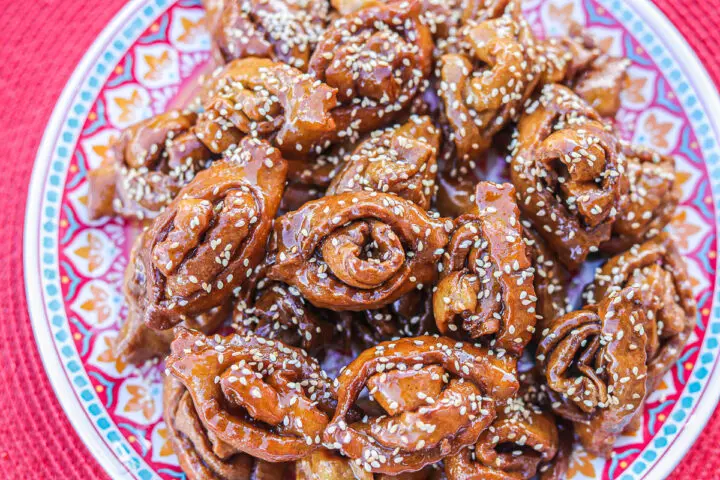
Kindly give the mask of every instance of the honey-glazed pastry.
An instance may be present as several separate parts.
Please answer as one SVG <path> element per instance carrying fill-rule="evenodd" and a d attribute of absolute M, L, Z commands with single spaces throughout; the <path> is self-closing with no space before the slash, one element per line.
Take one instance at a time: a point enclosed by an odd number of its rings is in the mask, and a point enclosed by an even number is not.
<path fill-rule="evenodd" d="M 198 137 L 214 152 L 223 152 L 239 144 L 240 140 L 247 135 L 266 138 L 286 155 L 302 156 L 313 152 L 323 144 L 323 138 L 335 130 L 335 123 L 330 112 L 336 104 L 335 90 L 290 66 L 260 58 L 247 58 L 231 62 L 213 75 L 208 88 L 207 99 L 203 102 L 205 111 L 199 116 L 196 129 Z"/>
<path fill-rule="evenodd" d="M 622 198 L 617 219 L 613 226 L 612 237 L 600 246 L 603 252 L 618 253 L 659 234 L 672 219 L 682 194 L 682 190 L 676 176 L 675 160 L 671 157 L 660 154 L 650 148 L 623 143 L 622 151 L 626 159 L 626 168 L 629 185 L 629 193 Z"/>
<path fill-rule="evenodd" d="M 435 320 L 440 333 L 489 343 L 496 349 L 519 356 L 532 337 L 536 320 L 536 299 L 533 284 L 534 277 L 523 236 L 514 189 L 511 184 L 497 184 L 490 182 L 482 182 L 477 185 L 476 205 L 472 210 L 455 219 L 453 232 L 443 257 L 441 279 L 438 283 L 433 298 Z"/>
<path fill-rule="evenodd" d="M 390 475 L 368 472 L 357 463 L 331 450 L 325 449 L 319 449 L 296 463 L 296 480 L 443 480 L 441 469 L 434 466 L 428 466 L 418 471 L 402 473 L 397 475 Z"/>
<path fill-rule="evenodd" d="M 570 281 L 570 275 L 563 265 L 556 261 L 553 253 L 542 238 L 532 227 L 528 221 L 522 219 L 523 229 L 523 235 L 527 253 L 534 272 L 533 282 L 536 299 L 536 313 L 535 340 L 544 331 L 552 320 L 570 311 L 569 299 L 567 293 L 567 288 Z"/>
<path fill-rule="evenodd" d="M 150 327 L 160 330 L 168 329 L 181 321 L 180 315 L 196 315 L 223 304 L 252 272 L 252 270 L 265 256 L 265 248 L 285 182 L 287 166 L 277 149 L 259 139 L 245 138 L 231 156 L 213 163 L 211 167 L 197 175 L 142 235 L 141 243 L 136 254 L 129 262 L 125 282 L 125 297 L 131 309 L 135 308 Z"/>
<path fill-rule="evenodd" d="M 328 0 L 224 0 L 222 5 L 212 11 L 214 28 L 210 31 L 214 45 L 215 55 L 221 63 L 227 63 L 233 60 L 251 57 L 260 57 L 284 63 L 303 71 L 307 71 L 310 56 L 328 23 L 330 6 Z"/>
<path fill-rule="evenodd" d="M 427 116 L 411 116 L 406 123 L 372 133 L 370 138 L 360 143 L 352 154 L 347 157 L 344 165 L 332 179 L 326 194 L 333 195 L 346 192 L 361 191 L 374 191 L 395 194 L 410 201 L 427 210 L 435 191 L 435 178 L 437 171 L 437 156 L 440 144 L 440 133 Z"/>
<path fill-rule="evenodd" d="M 179 461 L 180 466 L 188 480 L 261 480 L 269 478 L 281 480 L 293 468 L 291 463 L 273 463 L 255 458 L 222 441 L 202 424 L 190 393 L 181 382 L 169 374 L 163 383 L 163 415 L 168 431 L 168 440 Z"/>
<path fill-rule="evenodd" d="M 518 204 L 523 214 L 556 254 L 559 261 L 572 270 L 578 269 L 590 253 L 598 251 L 599 245 L 608 240 L 624 196 L 628 189 L 626 166 L 618 140 L 610 127 L 601 121 L 599 115 L 585 102 L 567 88 L 559 85 L 547 85 L 528 107 L 519 120 L 512 152 L 510 176 L 517 190 Z"/>
<path fill-rule="evenodd" d="M 331 87 L 337 89 L 338 106 L 331 112 L 338 130 L 330 138 L 334 141 L 357 139 L 361 134 L 375 130 L 389 124 L 408 108 L 431 73 L 433 43 L 429 30 L 420 20 L 421 6 L 418 0 L 396 0 L 380 5 L 372 5 L 336 20 L 323 34 L 310 60 L 309 73 Z"/>
<path fill-rule="evenodd" d="M 209 438 L 221 442 L 224 447 L 270 462 L 286 462 L 298 460 L 320 447 L 321 437 L 334 411 L 335 391 L 331 381 L 315 360 L 304 351 L 253 335 L 244 336 L 238 335 L 207 337 L 198 332 L 178 327 L 172 346 L 172 352 L 166 361 L 167 373 L 179 381 L 189 394 L 188 403 Z"/>
<path fill-rule="evenodd" d="M 284 282 L 297 288 L 308 301 L 317 307 L 340 311 L 357 311 L 377 309 L 389 304 L 415 289 L 421 290 L 434 282 L 437 276 L 437 265 L 448 239 L 444 221 L 432 217 L 423 209 L 411 202 L 392 194 L 360 191 L 329 196 L 307 203 L 298 210 L 284 215 L 275 220 L 275 235 L 277 239 L 276 261 L 267 274 L 270 279 Z"/>
<path fill-rule="evenodd" d="M 529 480 L 535 478 L 542 480 L 559 480 L 565 477 L 568 466 L 572 443 L 572 433 L 558 427 L 558 421 L 547 407 L 538 403 L 533 392 L 521 391 L 520 395 L 498 409 L 497 418 L 481 435 L 476 443 L 455 455 L 447 457 L 444 461 L 448 480 Z"/>
<path fill-rule="evenodd" d="M 586 450 L 594 454 L 609 456 L 618 437 L 631 428 L 642 411 L 643 403 L 653 387 L 654 363 L 661 351 L 656 318 L 663 309 L 662 297 L 663 287 L 658 281 L 642 285 L 633 285 L 607 295 L 599 302 L 555 319 L 541 339 L 537 351 L 538 364 L 546 379 L 555 412 L 574 423 L 574 429 Z"/>
<path fill-rule="evenodd" d="M 535 39 L 525 19 L 512 6 L 515 2 L 511 2 L 507 12 L 464 29 L 463 41 L 466 46 L 463 52 L 443 55 L 439 63 L 439 84 L 438 93 L 442 101 L 441 120 L 446 130 L 443 158 L 444 167 L 440 175 L 440 188 L 438 198 L 438 207 L 443 215 L 459 215 L 470 207 L 475 185 L 479 180 L 476 171 L 477 166 L 485 161 L 489 149 L 494 138 L 508 123 L 517 119 L 527 98 L 531 95 L 539 79 L 540 67 L 536 60 Z"/>
<path fill-rule="evenodd" d="M 600 49 L 595 39 L 579 25 L 572 24 L 568 36 L 548 39 L 540 43 L 538 47 L 543 68 L 542 83 L 562 83 L 572 88 L 574 92 L 586 101 L 603 117 L 615 117 L 620 107 L 620 96 L 627 79 L 627 70 L 630 65 L 629 59 L 613 57 Z"/>
<path fill-rule="evenodd" d="M 89 186 L 88 211 L 92 219 L 113 215 L 143 219 L 156 217 L 173 199 L 182 188 L 193 179 L 198 172 L 208 167 L 213 156 L 192 130 L 198 115 L 190 111 L 172 110 L 150 118 L 125 129 L 111 147 L 99 167 L 90 171 L 88 178 Z"/>
<path fill-rule="evenodd" d="M 697 308 L 684 259 L 671 235 L 663 232 L 652 239 L 634 246 L 627 251 L 612 258 L 596 272 L 595 281 L 589 286 L 587 297 L 588 303 L 594 303 L 627 287 L 634 286 L 652 293 L 658 306 L 650 319 L 656 326 L 648 331 L 658 337 L 652 341 L 658 345 L 655 355 L 648 359 L 648 393 L 652 392 L 670 367 L 676 362 L 696 325 Z"/>
<path fill-rule="evenodd" d="M 417 471 L 476 442 L 480 435 L 493 421 L 498 407 L 517 392 L 518 385 L 515 373 L 515 361 L 512 357 L 495 355 L 484 348 L 458 342 L 445 337 L 423 336 L 385 342 L 363 352 L 341 372 L 338 378 L 338 403 L 335 415 L 325 431 L 324 441 L 367 471 L 375 473 L 394 474 Z M 365 388 L 384 413 L 368 414 L 360 420 L 350 419 L 348 414 Z"/>

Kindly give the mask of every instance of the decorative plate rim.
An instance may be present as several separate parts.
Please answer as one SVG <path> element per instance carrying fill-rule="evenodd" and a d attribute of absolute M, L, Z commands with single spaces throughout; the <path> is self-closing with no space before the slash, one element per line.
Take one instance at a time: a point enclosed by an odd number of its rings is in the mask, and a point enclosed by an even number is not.
<path fill-rule="evenodd" d="M 124 42 L 118 43 L 116 39 L 131 18 L 139 13 L 154 20 L 178 0 L 130 0 L 113 18 L 95 40 L 76 67 L 58 99 L 44 133 L 34 163 L 27 197 L 23 244 L 24 279 L 29 312 L 38 350 L 56 396 L 71 424 L 88 449 L 104 470 L 114 478 L 136 475 L 140 478 L 152 478 L 154 474 L 134 451 L 114 451 L 98 431 L 98 422 L 91 419 L 78 397 L 78 392 L 71 382 L 67 363 L 63 363 L 58 347 L 49 325 L 48 304 L 42 288 L 42 262 L 39 254 L 41 219 L 51 165 L 63 176 L 62 166 L 53 165 L 54 154 L 68 110 L 80 94 L 81 87 L 103 52 L 112 47 L 122 55 L 142 32 L 143 24 L 129 35 L 126 29 Z M 651 25 L 653 33 L 663 38 L 658 42 L 665 50 L 660 54 L 652 54 L 653 59 L 665 56 L 682 67 L 681 80 L 690 83 L 690 93 L 696 97 L 711 129 L 713 144 L 700 146 L 703 152 L 714 150 L 713 155 L 704 155 L 712 196 L 716 211 L 715 226 L 720 226 L 720 158 L 717 152 L 717 144 L 720 139 L 720 96 L 706 69 L 685 39 L 667 17 L 649 0 L 636 0 L 631 7 L 618 0 L 597 0 L 604 5 L 613 5 L 609 10 L 627 12 L 628 22 L 635 17 L 642 19 L 626 27 L 636 36 L 642 31 L 644 25 Z M 619 478 L 649 478 L 650 474 L 666 477 L 684 456 L 702 431 L 720 399 L 720 359 L 716 350 L 712 357 L 714 361 L 704 386 L 687 409 L 693 418 L 682 416 L 681 425 L 665 445 L 658 446 L 661 451 L 645 462 L 641 456 L 634 462 L 642 462 L 642 468 L 632 472 L 628 470 Z M 720 334 L 720 310 L 716 307 L 720 298 L 720 267 L 715 275 L 709 320 L 700 351 L 706 350 L 708 340 Z M 687 385 L 698 370 L 699 359 L 691 373 Z M 673 416 L 681 405 L 679 400 L 668 419 Z M 57 271 L 57 258 L 49 266 Z M 656 442 L 653 438 L 645 450 Z"/>

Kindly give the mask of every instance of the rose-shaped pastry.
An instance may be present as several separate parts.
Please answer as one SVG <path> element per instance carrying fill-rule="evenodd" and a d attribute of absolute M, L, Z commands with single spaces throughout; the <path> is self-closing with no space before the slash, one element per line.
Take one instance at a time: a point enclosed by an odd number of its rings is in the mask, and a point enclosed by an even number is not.
<path fill-rule="evenodd" d="M 325 430 L 324 440 L 367 471 L 388 474 L 417 471 L 461 450 L 465 446 L 473 444 L 494 419 L 497 406 L 515 394 L 518 386 L 514 372 L 515 360 L 509 356 L 494 355 L 485 348 L 476 347 L 444 337 L 423 336 L 385 342 L 365 351 L 341 372 L 338 378 L 338 405 L 334 418 Z M 360 421 L 351 420 L 348 415 L 364 388 L 384 412 L 380 415 L 367 415 Z"/>
<path fill-rule="evenodd" d="M 248 57 L 258 57 L 270 59 L 285 63 L 306 72 L 311 54 L 328 22 L 329 8 L 328 0 L 226 0 L 211 32 L 219 61 L 225 62 Z"/>
<path fill-rule="evenodd" d="M 613 57 L 602 51 L 593 37 L 577 24 L 572 24 L 568 36 L 548 39 L 539 44 L 539 58 L 543 68 L 542 83 L 563 83 L 573 89 L 579 96 L 585 100 L 603 117 L 614 117 L 620 107 L 620 95 L 627 79 L 627 70 L 630 64 L 629 59 Z"/>
<path fill-rule="evenodd" d="M 536 299 L 536 320 L 535 337 L 537 338 L 554 319 L 567 313 L 570 309 L 567 291 L 570 276 L 566 269 L 556 260 L 542 237 L 535 232 L 527 221 L 523 220 L 523 232 L 527 253 L 534 271 L 534 287 Z"/>
<path fill-rule="evenodd" d="M 439 480 L 443 479 L 441 470 L 435 466 L 429 466 L 415 472 L 408 472 L 398 475 L 374 474 L 366 471 L 355 462 L 333 451 L 325 449 L 319 449 L 296 463 L 297 480 L 425 480 Z"/>
<path fill-rule="evenodd" d="M 602 251 L 614 253 L 622 252 L 634 245 L 657 235 L 671 220 L 682 195 L 682 189 L 676 178 L 675 160 L 671 157 L 662 155 L 648 148 L 635 145 L 623 144 L 622 149 L 627 161 L 626 166 L 630 192 L 622 199 L 617 219 L 614 224 L 611 239 L 600 246 Z"/>
<path fill-rule="evenodd" d="M 649 288 L 633 286 L 607 296 L 599 303 L 557 318 L 550 324 L 537 349 L 538 364 L 545 376 L 552 394 L 553 408 L 560 415 L 574 422 L 574 427 L 584 447 L 593 454 L 609 455 L 615 441 L 641 413 L 650 381 L 648 374 L 659 348 L 656 318 L 661 309 L 661 285 L 653 282 Z"/>
<path fill-rule="evenodd" d="M 453 142 L 457 167 L 478 161 L 489 147 L 493 136 L 521 113 L 521 107 L 533 90 L 539 78 L 540 68 L 534 57 L 535 39 L 524 18 L 507 14 L 478 24 L 466 30 L 465 40 L 468 44 L 468 55 L 458 54 L 444 55 L 441 59 L 439 93 L 443 103 L 443 119 L 447 122 L 450 131 L 449 140 Z M 458 175 L 466 173 L 459 170 Z"/>
<path fill-rule="evenodd" d="M 627 70 L 630 64 L 630 60 L 623 58 L 618 58 L 603 54 L 592 62 L 588 69 L 584 70 L 572 84 L 572 89 L 585 100 L 604 117 L 615 117 L 621 105 L 620 96 L 627 80 Z"/>
<path fill-rule="evenodd" d="M 601 268 L 597 271 L 594 283 L 589 287 L 588 302 L 594 303 L 627 287 L 634 286 L 645 289 L 656 295 L 656 302 L 660 306 L 652 319 L 657 324 L 656 329 L 650 330 L 658 337 L 652 342 L 660 344 L 656 354 L 648 359 L 649 393 L 653 390 L 667 370 L 676 362 L 695 327 L 697 311 L 691 284 L 683 257 L 672 237 L 665 231 L 654 238 L 640 245 L 636 245 L 626 252 L 612 258 Z"/>
<path fill-rule="evenodd" d="M 190 395 L 189 402 L 208 437 L 221 442 L 228 448 L 271 462 L 294 461 L 307 455 L 320 446 L 321 437 L 332 413 L 335 400 L 332 383 L 316 362 L 303 351 L 253 335 L 243 336 L 238 335 L 206 337 L 198 332 L 179 327 L 171 347 L 172 351 L 166 362 L 167 372 L 182 383 Z"/>
<path fill-rule="evenodd" d="M 434 282 L 437 276 L 437 265 L 448 239 L 443 221 L 430 217 L 427 212 L 409 201 L 392 194 L 361 191 L 329 196 L 308 203 L 296 211 L 286 214 L 275 221 L 277 252 L 275 264 L 269 270 L 268 277 L 296 287 L 307 300 L 317 307 L 340 311 L 346 310 L 357 311 L 380 308 L 393 302 L 414 289 L 420 290 Z"/>
<path fill-rule="evenodd" d="M 90 171 L 88 208 L 90 217 L 94 219 L 115 214 L 126 217 L 153 218 L 175 198 L 180 189 L 192 180 L 197 173 L 209 165 L 212 154 L 192 131 L 198 115 L 189 111 L 171 110 L 143 121 L 124 130 L 108 151 L 107 155 L 99 167 Z"/>
<path fill-rule="evenodd" d="M 327 191 L 327 195 L 356 191 L 374 191 L 392 193 L 411 201 L 427 210 L 435 191 L 435 178 L 437 171 L 437 157 L 440 141 L 440 134 L 427 116 L 413 116 L 404 124 L 373 133 L 369 139 L 360 143 L 353 153 L 347 158 L 343 167 L 333 178 Z"/>
<path fill-rule="evenodd" d="M 544 87 L 539 97 L 532 102 L 519 120 L 516 140 L 513 146 L 510 175 L 518 195 L 518 203 L 524 215 L 557 255 L 558 260 L 572 270 L 577 269 L 591 252 L 597 251 L 600 244 L 609 239 L 622 197 L 628 189 L 624 157 L 621 153 L 617 138 L 608 126 L 601 122 L 597 113 L 565 86 L 549 85 Z"/>
<path fill-rule="evenodd" d="M 223 304 L 251 273 L 253 268 L 265 257 L 265 247 L 280 200 L 285 181 L 287 166 L 277 150 L 265 141 L 245 138 L 231 157 L 215 162 L 192 181 L 142 235 L 137 254 L 128 265 L 125 283 L 125 297 L 130 305 L 139 310 L 146 323 L 152 328 L 164 330 L 180 322 L 180 315 L 196 315 Z"/>
<path fill-rule="evenodd" d="M 266 59 L 256 58 L 247 58 L 233 61 L 214 74 L 203 103 L 205 111 L 199 116 L 197 124 L 197 136 L 213 151 L 219 153 L 239 144 L 241 138 L 250 135 L 268 139 L 286 155 L 306 155 L 319 148 L 323 138 L 335 130 L 335 123 L 329 111 L 336 105 L 335 90 L 292 67 Z"/>
<path fill-rule="evenodd" d="M 310 61 L 310 73 L 326 84 L 337 89 L 338 106 L 332 112 L 337 128 L 334 139 L 356 138 L 360 134 L 377 129 L 389 123 L 410 105 L 431 71 L 433 42 L 429 30 L 420 20 L 421 5 L 418 0 L 395 0 L 387 3 L 369 6 L 335 21 L 323 35 Z"/>
<path fill-rule="evenodd" d="M 434 294 L 433 304 L 436 323 L 441 333 L 492 341 L 494 347 L 517 355 L 521 354 L 534 333 L 536 301 L 533 285 L 533 272 L 527 253 L 512 185 L 481 182 L 477 187 L 476 208 L 455 220 L 453 233 L 443 258 L 441 277 Z"/>
<path fill-rule="evenodd" d="M 169 433 L 168 440 L 178 459 L 180 465 L 188 480 L 258 480 L 266 478 L 281 479 L 291 468 L 291 463 L 272 463 L 257 459 L 226 443 L 219 439 L 205 428 L 198 415 L 191 395 L 182 383 L 172 376 L 168 375 L 165 380 L 163 388 L 163 415 Z"/>
<path fill-rule="evenodd" d="M 497 419 L 483 432 L 475 445 L 445 459 L 447 480 L 482 480 L 486 479 L 509 480 L 529 480 L 539 475 L 539 479 L 546 480 L 564 478 L 563 474 L 566 470 L 569 457 L 564 450 L 554 415 L 520 397 L 509 401 L 507 405 L 498 409 Z"/>

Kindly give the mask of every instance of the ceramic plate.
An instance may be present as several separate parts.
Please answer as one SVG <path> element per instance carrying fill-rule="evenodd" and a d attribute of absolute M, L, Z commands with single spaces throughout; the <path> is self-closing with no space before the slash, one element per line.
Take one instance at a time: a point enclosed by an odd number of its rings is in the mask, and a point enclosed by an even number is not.
<path fill-rule="evenodd" d="M 113 357 L 110 346 L 126 313 L 121 293 L 122 274 L 127 262 L 132 227 L 117 219 L 89 220 L 87 213 L 87 172 L 97 165 L 120 130 L 166 108 L 182 88 L 207 65 L 210 44 L 199 1 L 135 0 L 130 2 L 104 30 L 77 68 L 59 100 L 47 128 L 35 164 L 28 201 L 24 243 L 26 292 L 38 346 L 55 391 L 75 429 L 99 462 L 113 478 L 183 478 L 170 446 L 161 413 L 161 364 L 136 368 Z M 714 409 L 720 392 L 718 348 L 720 336 L 720 311 L 715 308 L 718 295 L 717 264 L 718 211 L 720 207 L 720 102 L 714 87 L 697 58 L 671 24 L 648 0 L 525 0 L 527 18 L 542 35 L 564 34 L 570 21 L 584 24 L 610 53 L 633 61 L 618 120 L 623 136 L 637 143 L 646 144 L 676 158 L 685 199 L 672 224 L 687 261 L 700 312 L 696 330 L 682 355 L 646 405 L 642 426 L 634 435 L 621 438 L 610 461 L 577 450 L 570 465 L 570 478 L 657 479 L 667 475 L 688 449 Z"/>

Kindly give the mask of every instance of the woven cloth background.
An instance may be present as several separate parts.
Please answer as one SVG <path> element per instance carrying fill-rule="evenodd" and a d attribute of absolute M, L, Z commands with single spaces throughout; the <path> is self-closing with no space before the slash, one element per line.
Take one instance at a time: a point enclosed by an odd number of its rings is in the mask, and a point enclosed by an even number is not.
<path fill-rule="evenodd" d="M 23 227 L 27 189 L 35 155 L 45 127 L 57 98 L 79 60 L 102 29 L 122 6 L 126 0 L 0 0 L 0 153 L 0 211 L 3 217 L 0 232 L 0 468 L 1 478 L 70 478 L 95 479 L 107 476 L 74 432 L 56 399 L 39 358 L 28 315 L 23 278 L 22 251 Z M 720 55 L 717 51 L 720 40 L 720 0 L 654 0 L 690 43 L 706 66 L 716 84 L 720 85 Z M 690 452 L 677 468 L 671 479 L 699 479 L 720 478 L 720 457 L 717 446 L 720 442 L 720 415 L 717 411 Z"/>

